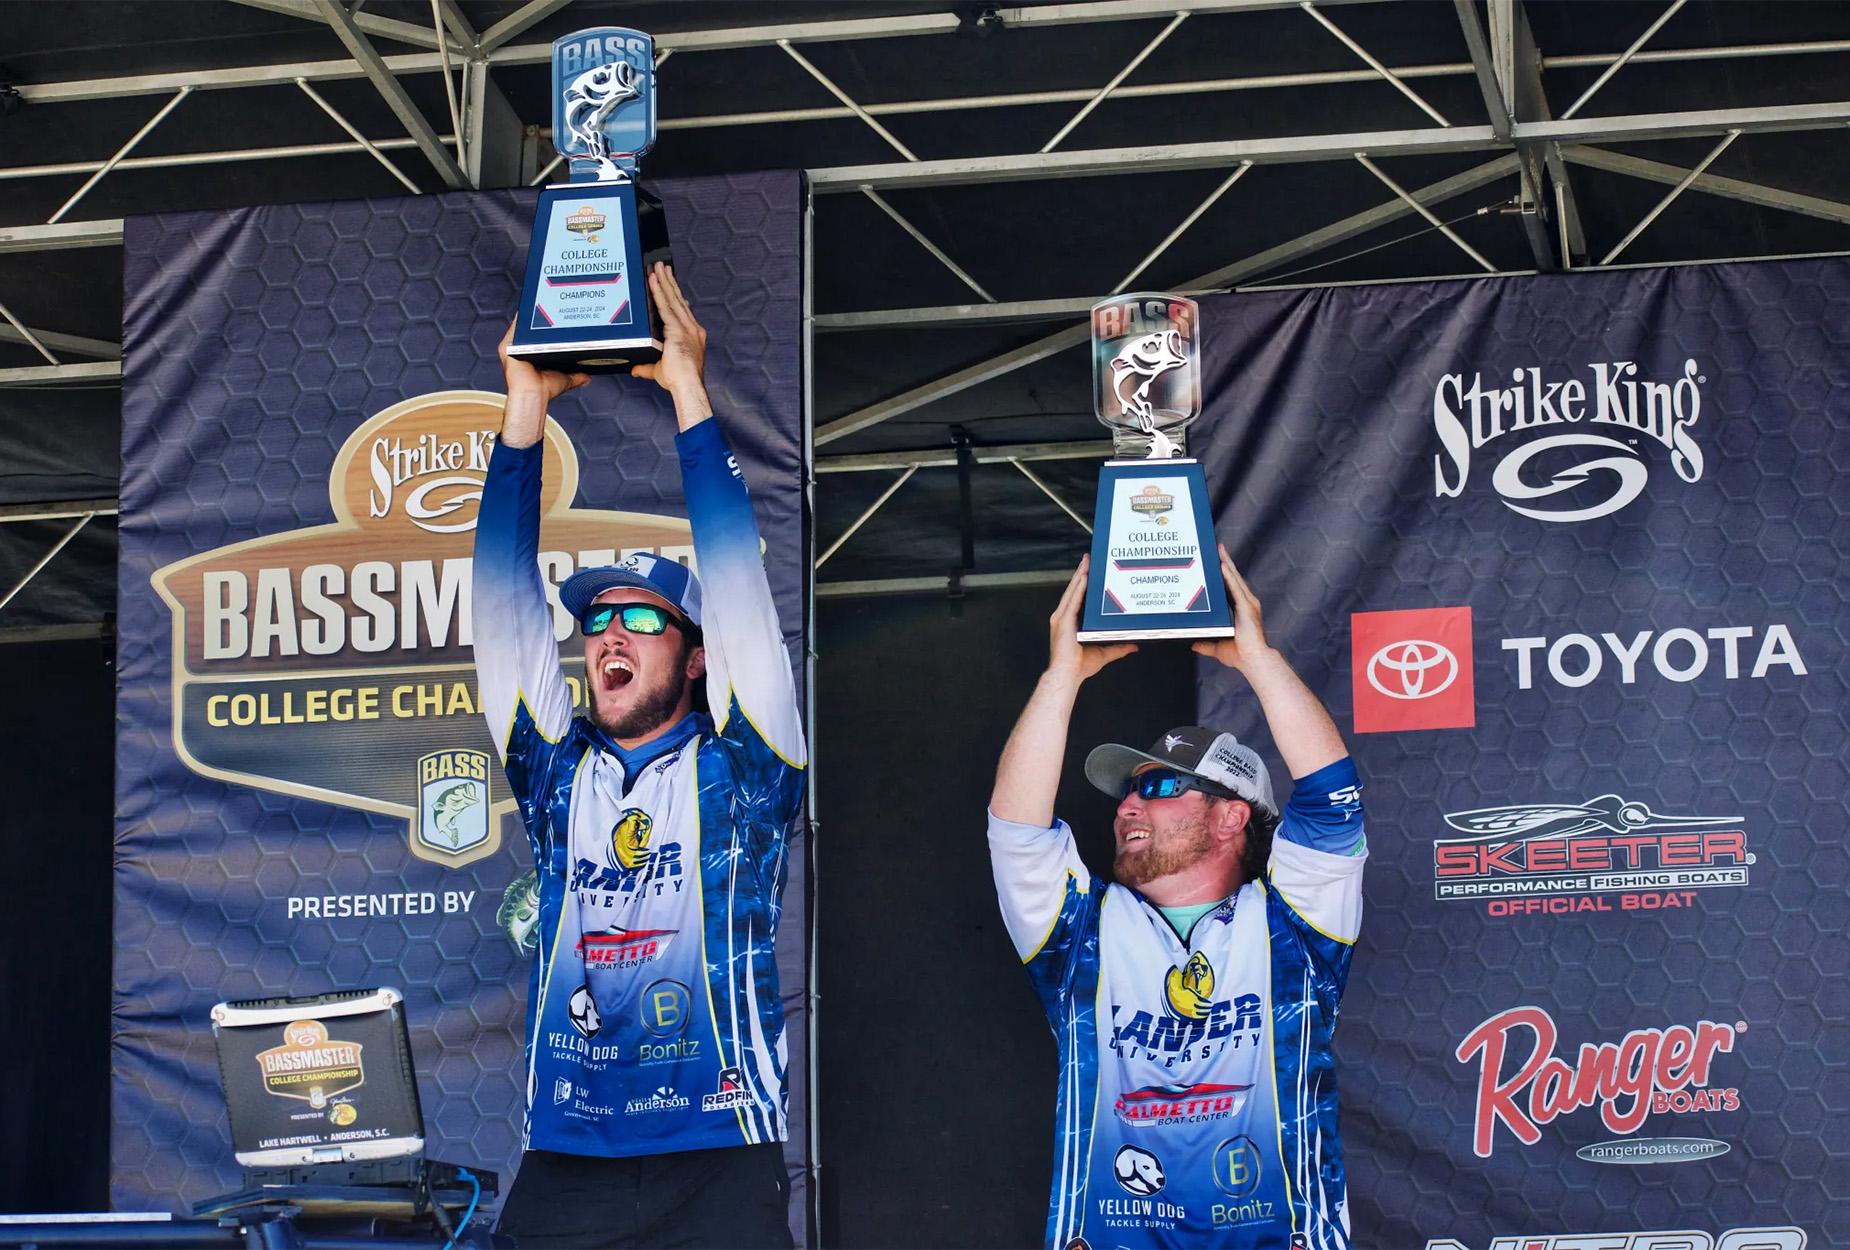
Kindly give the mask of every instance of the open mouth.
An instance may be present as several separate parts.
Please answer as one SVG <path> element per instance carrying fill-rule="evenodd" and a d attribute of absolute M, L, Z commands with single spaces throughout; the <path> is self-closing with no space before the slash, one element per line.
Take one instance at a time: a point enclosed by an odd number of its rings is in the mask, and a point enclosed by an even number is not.
<path fill-rule="evenodd" d="M 1148 841 L 1151 835 L 1148 830 L 1138 829 L 1133 829 L 1125 832 L 1120 843 L 1120 849 L 1127 849 L 1133 846 L 1139 846 Z"/>
<path fill-rule="evenodd" d="M 635 680 L 635 673 L 629 662 L 621 657 L 612 656 L 606 658 L 598 668 L 598 677 L 600 688 L 606 692 L 617 692 Z"/>

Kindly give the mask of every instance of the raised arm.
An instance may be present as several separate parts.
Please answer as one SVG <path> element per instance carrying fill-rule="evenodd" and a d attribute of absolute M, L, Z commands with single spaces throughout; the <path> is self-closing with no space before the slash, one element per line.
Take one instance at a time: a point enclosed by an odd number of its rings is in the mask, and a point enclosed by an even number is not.
<path fill-rule="evenodd" d="M 472 602 L 476 663 L 481 705 L 515 793 L 533 829 L 527 801 L 541 781 L 548 757 L 544 746 L 561 738 L 572 717 L 571 698 L 560 670 L 551 612 L 537 564 L 543 431 L 547 404 L 552 398 L 589 380 L 584 376 L 540 371 L 527 362 L 505 355 L 512 328 L 501 349 L 508 392 L 503 421 L 484 484 L 475 537 Z"/>
<path fill-rule="evenodd" d="M 1081 645 L 1077 639 L 1079 615 L 1084 598 L 1089 557 L 1081 561 L 1050 621 L 1050 661 L 1004 747 L 990 804 L 991 813 L 1002 820 L 1046 828 L 1051 826 L 1072 709 L 1081 683 L 1109 663 L 1136 650 L 1135 644 L 1126 643 L 1104 646 Z"/>
<path fill-rule="evenodd" d="M 1305 778 L 1327 766 L 1348 757 L 1349 752 L 1336 725 L 1319 699 L 1311 692 L 1279 652 L 1268 644 L 1264 632 L 1260 604 L 1222 546 L 1219 550 L 1220 563 L 1234 615 L 1235 637 L 1194 643 L 1192 649 L 1242 672 L 1259 702 L 1280 755 L 1294 779 Z"/>

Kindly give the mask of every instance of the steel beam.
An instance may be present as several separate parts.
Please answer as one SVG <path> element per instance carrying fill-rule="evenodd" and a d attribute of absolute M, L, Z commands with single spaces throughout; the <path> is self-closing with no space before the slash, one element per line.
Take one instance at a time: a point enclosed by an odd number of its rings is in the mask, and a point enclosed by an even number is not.
<path fill-rule="evenodd" d="M 314 0 L 315 5 L 414 140 L 449 188 L 459 190 L 468 187 L 467 180 L 456 161 L 367 38 L 355 25 L 344 7 L 336 0 Z"/>
<path fill-rule="evenodd" d="M 0 628 L 0 645 L 24 643 L 101 639 L 106 636 L 106 625 L 102 622 L 90 622 L 58 625 L 7 627 Z"/>
<path fill-rule="evenodd" d="M 815 583 L 816 598 L 840 598 L 892 594 L 944 592 L 950 588 L 951 580 L 947 575 L 923 577 L 826 582 Z M 1014 589 L 1067 584 L 1073 576 L 1073 570 L 1043 570 L 1008 573 L 967 573 L 960 576 L 957 581 L 963 589 Z"/>
<path fill-rule="evenodd" d="M 42 225 L 0 226 L 0 253 L 37 252 L 103 246 L 120 246 L 122 242 L 123 220 L 116 218 Z"/>
<path fill-rule="evenodd" d="M 404 138 L 372 141 L 339 142 L 178 154 L 154 157 L 129 157 L 116 164 L 117 170 L 174 168 L 248 161 L 362 153 L 372 150 L 388 151 L 410 149 L 416 146 L 415 140 Z M 0 181 L 56 176 L 95 171 L 105 162 L 87 161 L 10 168 L 0 167 Z M 454 137 L 440 136 L 445 143 L 453 143 Z M 0 232 L 12 228 L 0 227 Z"/>
<path fill-rule="evenodd" d="M 1603 72 L 1562 114 L 1562 120 L 1570 119 L 1621 69 L 1635 57 L 1646 43 L 1684 6 L 1687 0 L 1673 0 L 1668 8 L 1622 53 Z"/>
<path fill-rule="evenodd" d="M 874 471 L 890 471 L 910 468 L 955 467 L 959 462 L 956 448 L 933 448 L 929 449 L 821 457 L 814 462 L 817 474 Z M 1115 448 L 1110 440 L 1037 443 L 988 446 L 974 446 L 970 449 L 977 464 L 984 464 L 1071 459 L 1108 459 Z"/>
<path fill-rule="evenodd" d="M 1083 343 L 1090 335 L 1089 323 L 1082 323 L 848 414 L 815 430 L 816 445 L 842 437 Z M 1395 199 L 1181 284 L 1183 290 L 1222 289 L 1236 285 L 1253 276 L 1361 234 L 1416 211 L 1405 199 Z M 1518 159 L 1513 153 L 1409 193 L 1418 204 L 1431 205 L 1515 173 Z"/>
<path fill-rule="evenodd" d="M 1612 264 L 1623 251 L 1638 237 L 1697 179 L 1703 175 L 1711 164 L 1739 137 L 1740 131 L 1729 131 L 1725 137 L 1709 151 L 1693 170 L 1689 171 L 1631 231 L 1603 257 L 1599 264 L 1605 266 Z"/>
<path fill-rule="evenodd" d="M 96 499 L 0 505 L 0 523 L 5 523 L 76 518 L 84 515 L 103 516 L 118 515 L 119 502 L 116 498 Z"/>
<path fill-rule="evenodd" d="M 105 360 L 121 360 L 121 347 L 119 343 L 44 330 L 28 326 L 29 332 L 47 346 L 54 349 Z M 29 343 L 28 337 L 10 325 L 0 325 L 0 341 L 15 343 Z"/>
<path fill-rule="evenodd" d="M 74 524 L 44 556 L 0 599 L 0 611 L 12 601 L 77 535 L 96 514 L 87 512 L 80 515 Z"/>
<path fill-rule="evenodd" d="M 1687 111 L 1653 114 L 1517 123 L 1513 129 L 1517 142 L 1607 143 L 1721 135 L 1731 130 L 1753 133 L 1833 129 L 1850 124 L 1850 100 L 1824 103 Z"/>
<path fill-rule="evenodd" d="M 492 53 L 510 40 L 565 6 L 571 0 L 531 0 L 498 22 L 491 25 L 482 34 L 479 42 L 482 53 Z"/>
<path fill-rule="evenodd" d="M 119 360 L 0 369 L 0 387 L 52 385 L 93 381 L 120 381 L 122 365 Z"/>
<path fill-rule="evenodd" d="M 1391 70 L 1318 10 L 1311 0 L 1301 0 L 1299 7 L 1360 58 L 1378 75 L 1393 86 L 1441 127 L 1448 127 L 1452 124 Z"/>
<path fill-rule="evenodd" d="M 1475 0 L 1453 0 L 1471 57 L 1473 69 L 1483 96 L 1493 134 L 1505 139 L 1509 138 L 1512 119 L 1496 75 L 1483 29 L 1478 21 Z"/>
<path fill-rule="evenodd" d="M 431 30 L 415 24 L 363 13 L 350 14 L 353 24 L 362 31 L 398 42 L 422 48 L 435 49 L 438 45 L 437 35 Z M 313 0 L 233 0 L 245 6 L 296 17 L 319 24 L 325 20 Z M 461 45 L 457 51 L 466 51 L 466 45 Z"/>
<path fill-rule="evenodd" d="M 1690 189 L 1765 207 L 1787 211 L 1850 225 L 1850 204 L 1792 192 L 1713 174 L 1701 173 L 1688 184 Z M 1692 170 L 1597 148 L 1569 145 L 1561 149 L 1562 157 L 1570 163 L 1674 186 L 1689 178 Z"/>

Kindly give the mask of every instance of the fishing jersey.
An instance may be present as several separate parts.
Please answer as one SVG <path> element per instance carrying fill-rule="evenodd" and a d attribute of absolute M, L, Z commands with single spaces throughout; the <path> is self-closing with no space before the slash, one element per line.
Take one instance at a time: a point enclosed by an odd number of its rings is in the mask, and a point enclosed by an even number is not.
<path fill-rule="evenodd" d="M 538 565 L 541 449 L 495 446 L 484 485 L 475 548 L 473 614 L 481 700 L 532 845 L 540 886 L 539 939 L 528 1002 L 526 1147 L 616 1158 L 786 1139 L 786 1051 L 774 945 L 786 872 L 786 830 L 803 801 L 805 749 L 790 666 L 761 560 L 756 524 L 742 479 L 715 420 L 709 418 L 676 438 L 701 585 L 707 692 L 714 716 L 694 714 L 636 751 L 626 752 L 573 709 L 573 696 L 561 672 L 552 611 Z"/>
<path fill-rule="evenodd" d="M 1355 766 L 1346 758 L 1299 781 L 1285 806 L 1265 878 L 1251 882 L 1196 923 L 1185 943 L 1154 906 L 1131 889 L 1090 876 L 1063 821 L 1050 829 L 989 818 L 990 847 L 1003 917 L 1056 1036 L 1060 1060 L 1055 1165 L 1046 1236 L 1048 1247 L 1280 1247 L 1345 1250 L 1350 1243 L 1330 1037 L 1360 920 L 1365 847 Z"/>

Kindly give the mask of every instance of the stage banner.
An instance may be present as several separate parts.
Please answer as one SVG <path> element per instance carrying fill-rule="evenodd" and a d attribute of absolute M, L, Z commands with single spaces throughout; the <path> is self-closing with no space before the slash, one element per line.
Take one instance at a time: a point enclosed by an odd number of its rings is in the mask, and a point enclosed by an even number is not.
<path fill-rule="evenodd" d="M 1206 465 L 1219 535 L 1263 602 L 1266 631 L 1335 714 L 1362 775 L 1369 852 L 1363 923 L 1335 1033 L 1350 1211 L 1356 1245 L 1484 1250 L 1800 1247 L 1850 1244 L 1850 999 L 1840 984 L 1850 945 L 1845 645 L 1850 618 L 1850 260 L 1820 259 L 1235 294 L 1202 299 L 1206 411 L 1190 442 Z M 1233 672 L 1204 661 L 1198 694 L 1204 723 L 1231 728 L 1280 767 L 1249 689 Z"/>
<path fill-rule="evenodd" d="M 175 1209 L 238 1186 L 208 1011 L 220 1001 L 387 986 L 405 993 L 430 1158 L 496 1170 L 506 1191 L 520 1152 L 526 999 L 537 905 L 530 849 L 478 703 L 471 642 L 471 558 L 480 488 L 499 421 L 504 380 L 495 349 L 516 307 L 537 192 L 511 191 L 163 215 L 127 221 L 119 606 L 112 1199 L 119 1209 Z M 710 336 L 706 371 L 715 406 L 751 492 L 792 666 L 801 662 L 804 619 L 800 177 L 768 173 L 652 183 L 665 205 L 678 274 Z M 670 401 L 652 383 L 603 377 L 553 403 L 546 437 L 541 566 L 549 584 L 638 550 L 692 560 Z M 805 844 L 794 830 L 778 951 L 788 1032 L 793 1213 L 803 1212 L 806 1075 Z M 553 596 L 567 678 L 581 699 L 582 648 Z"/>

